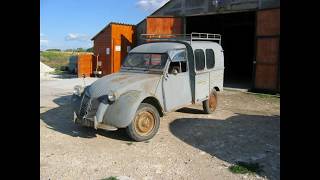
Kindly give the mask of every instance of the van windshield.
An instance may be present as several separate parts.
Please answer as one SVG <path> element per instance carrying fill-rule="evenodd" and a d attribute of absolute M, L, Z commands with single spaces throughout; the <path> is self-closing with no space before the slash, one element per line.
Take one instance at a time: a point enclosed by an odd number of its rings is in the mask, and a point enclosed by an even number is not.
<path fill-rule="evenodd" d="M 165 65 L 168 58 L 168 55 L 164 53 L 158 54 L 160 53 L 129 53 L 124 62 L 122 66 L 123 67 L 129 68 L 150 69 L 163 69 Z"/>

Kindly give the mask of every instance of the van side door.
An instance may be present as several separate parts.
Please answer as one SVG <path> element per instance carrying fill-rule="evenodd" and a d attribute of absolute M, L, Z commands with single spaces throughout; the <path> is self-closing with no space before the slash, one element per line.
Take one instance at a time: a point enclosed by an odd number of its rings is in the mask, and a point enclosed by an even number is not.
<path fill-rule="evenodd" d="M 189 69 L 187 60 L 186 51 L 184 48 L 183 50 L 179 50 L 171 60 L 168 65 L 163 80 L 163 85 L 164 103 L 166 111 L 169 111 L 187 104 L 190 104 L 192 101 L 192 97 L 190 84 Z"/>
<path fill-rule="evenodd" d="M 194 50 L 195 70 L 195 100 L 196 102 L 200 102 L 206 100 L 209 96 L 209 73 L 207 69 L 206 68 L 206 62 L 205 54 L 204 50 L 199 48 Z"/>

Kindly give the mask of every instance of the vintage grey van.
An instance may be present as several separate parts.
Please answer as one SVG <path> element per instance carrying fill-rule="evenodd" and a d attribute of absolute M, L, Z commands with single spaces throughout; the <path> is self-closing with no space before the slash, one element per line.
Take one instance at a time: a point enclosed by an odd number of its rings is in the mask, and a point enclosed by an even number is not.
<path fill-rule="evenodd" d="M 197 33 L 193 33 L 189 35 L 183 35 L 183 38 L 171 35 L 143 35 L 149 42 L 136 47 L 131 50 L 122 64 L 120 72 L 104 76 L 88 86 L 84 87 L 80 86 L 75 86 L 72 98 L 72 102 L 74 110 L 74 122 L 79 124 L 97 129 L 115 130 L 119 128 L 125 128 L 129 136 L 136 141 L 142 141 L 150 139 L 157 133 L 160 122 L 160 118 L 167 113 L 188 105 L 196 103 L 202 103 L 205 114 L 214 112 L 217 106 L 217 91 L 223 91 L 224 63 L 224 59 L 223 50 L 221 46 L 221 36 L 217 34 Z"/>

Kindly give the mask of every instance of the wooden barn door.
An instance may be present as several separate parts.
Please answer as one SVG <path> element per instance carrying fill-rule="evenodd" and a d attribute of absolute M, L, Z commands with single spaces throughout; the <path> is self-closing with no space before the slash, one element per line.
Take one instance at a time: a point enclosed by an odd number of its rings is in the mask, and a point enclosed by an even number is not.
<path fill-rule="evenodd" d="M 256 25 L 257 23 L 256 32 L 256 52 L 255 71 L 255 75 L 254 88 L 257 89 L 276 91 L 280 91 L 280 86 L 279 64 L 280 60 L 279 56 L 280 46 L 279 47 L 280 41 L 280 9 L 271 9 L 267 10 L 262 10 L 257 12 L 257 18 Z"/>

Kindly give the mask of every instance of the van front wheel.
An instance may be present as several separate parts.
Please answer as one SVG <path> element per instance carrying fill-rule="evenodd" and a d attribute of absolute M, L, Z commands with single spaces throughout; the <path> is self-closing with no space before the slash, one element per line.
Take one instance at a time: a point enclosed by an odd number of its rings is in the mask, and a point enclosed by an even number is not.
<path fill-rule="evenodd" d="M 203 103 L 203 107 L 204 111 L 206 114 L 210 114 L 214 112 L 216 110 L 217 106 L 218 98 L 217 93 L 214 89 L 210 94 L 208 99 L 202 102 Z"/>
<path fill-rule="evenodd" d="M 159 128 L 160 122 L 160 117 L 158 112 L 156 108 L 153 106 L 149 104 L 145 103 L 141 103 L 135 115 L 134 119 L 131 123 L 126 129 L 126 131 L 130 138 L 131 138 L 136 141 L 143 141 L 151 139 L 157 132 Z"/>

